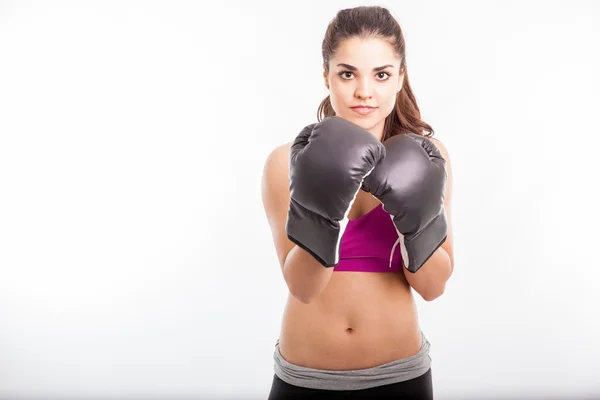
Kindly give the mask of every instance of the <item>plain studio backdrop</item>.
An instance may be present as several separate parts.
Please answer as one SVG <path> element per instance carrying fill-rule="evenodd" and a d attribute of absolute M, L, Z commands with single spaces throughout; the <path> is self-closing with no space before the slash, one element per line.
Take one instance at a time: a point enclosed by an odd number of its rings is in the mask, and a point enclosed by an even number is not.
<path fill-rule="evenodd" d="M 436 399 L 501 398 L 587 398 L 600 395 L 600 352 L 598 230 L 600 63 L 600 3 L 589 1 L 382 1 L 377 3 L 348 1 L 203 3 L 191 1 L 1 1 L 0 12 L 0 399 L 267 398 L 273 374 L 273 354 L 287 294 L 261 201 L 260 184 L 264 162 L 271 149 L 293 139 L 303 126 L 316 121 L 317 104 L 328 94 L 321 78 L 321 43 L 327 25 L 339 9 L 372 4 L 387 6 L 402 25 L 407 43 L 408 73 L 425 121 L 431 124 L 450 152 L 454 174 L 453 216 L 457 265 L 443 296 L 428 304 L 416 295 L 422 328 L 430 341 Z"/>

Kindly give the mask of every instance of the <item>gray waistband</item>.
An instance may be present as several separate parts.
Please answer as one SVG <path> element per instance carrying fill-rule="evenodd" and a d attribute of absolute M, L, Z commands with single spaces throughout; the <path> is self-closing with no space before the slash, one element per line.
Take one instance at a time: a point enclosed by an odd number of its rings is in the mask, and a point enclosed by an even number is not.
<path fill-rule="evenodd" d="M 374 367 L 365 369 L 336 371 L 332 370 L 313 369 L 292 364 L 284 359 L 279 349 L 279 339 L 276 343 L 274 355 L 274 369 L 277 376 L 284 381 L 292 385 L 307 388 L 330 390 L 358 390 L 406 381 L 421 376 L 429 370 L 431 363 L 429 352 L 430 344 L 421 331 L 422 345 L 418 353 L 412 356 Z"/>

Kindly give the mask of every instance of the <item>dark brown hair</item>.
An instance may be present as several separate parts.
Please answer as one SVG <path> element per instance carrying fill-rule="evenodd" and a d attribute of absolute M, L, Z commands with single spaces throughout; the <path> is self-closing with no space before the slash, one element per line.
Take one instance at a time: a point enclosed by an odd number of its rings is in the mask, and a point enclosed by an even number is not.
<path fill-rule="evenodd" d="M 405 133 L 415 133 L 429 137 L 434 136 L 434 130 L 430 125 L 421 120 L 420 111 L 408 79 L 406 63 L 405 42 L 400 25 L 387 9 L 379 6 L 361 6 L 353 8 L 340 10 L 328 25 L 322 45 L 323 62 L 325 70 L 329 73 L 329 61 L 343 40 L 355 37 L 363 38 L 376 37 L 386 40 L 393 48 L 397 56 L 401 60 L 399 72 L 404 72 L 403 88 L 397 94 L 394 110 L 386 119 L 382 139 L 383 141 L 395 135 Z M 320 104 L 317 113 L 317 117 L 319 122 L 324 118 L 335 115 L 328 95 Z"/>

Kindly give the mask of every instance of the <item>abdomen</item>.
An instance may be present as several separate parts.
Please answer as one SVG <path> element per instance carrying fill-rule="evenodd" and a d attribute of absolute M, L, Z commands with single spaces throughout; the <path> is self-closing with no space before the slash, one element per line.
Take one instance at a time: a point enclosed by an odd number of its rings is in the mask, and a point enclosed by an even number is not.
<path fill-rule="evenodd" d="M 421 335 L 416 306 L 412 293 L 403 273 L 374 273 L 334 272 L 327 287 L 317 300 L 308 305 L 300 302 L 290 295 L 284 312 L 279 346 L 283 357 L 290 363 L 310 368 L 338 370 L 369 368 L 416 354 L 421 346 Z"/>

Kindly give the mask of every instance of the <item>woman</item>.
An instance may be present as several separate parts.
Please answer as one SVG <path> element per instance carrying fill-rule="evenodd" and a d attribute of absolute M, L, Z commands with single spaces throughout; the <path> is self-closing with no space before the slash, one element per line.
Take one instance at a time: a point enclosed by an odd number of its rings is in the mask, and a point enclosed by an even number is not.
<path fill-rule="evenodd" d="M 306 126 L 293 142 L 276 147 L 267 158 L 263 173 L 262 198 L 284 279 L 290 290 L 274 355 L 275 370 L 269 399 L 358 398 L 433 399 L 433 393 L 428 342 L 419 327 L 417 311 L 411 288 L 428 302 L 440 296 L 453 270 L 453 245 L 450 212 L 452 174 L 447 151 L 440 141 L 432 139 L 433 129 L 422 120 L 408 80 L 405 55 L 405 43 L 400 26 L 385 7 L 363 7 L 340 10 L 329 25 L 323 42 L 324 82 L 330 93 L 319 107 L 319 123 Z"/>

